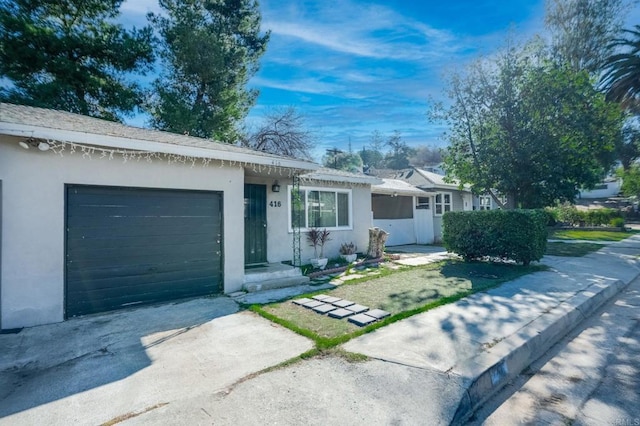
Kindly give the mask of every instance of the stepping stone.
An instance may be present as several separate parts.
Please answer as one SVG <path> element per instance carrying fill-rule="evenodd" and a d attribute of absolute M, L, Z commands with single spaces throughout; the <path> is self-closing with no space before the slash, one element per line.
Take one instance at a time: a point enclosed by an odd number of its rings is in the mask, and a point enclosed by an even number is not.
<path fill-rule="evenodd" d="M 296 299 L 291 302 L 297 305 L 304 305 L 304 304 L 312 301 L 312 299 L 306 298 L 299 298 L 301 299 Z"/>
<path fill-rule="evenodd" d="M 345 309 L 346 309 L 356 314 L 358 314 L 367 311 L 369 308 L 365 306 L 357 304 L 355 304 L 345 307 Z"/>
<path fill-rule="evenodd" d="M 340 308 L 329 312 L 328 315 L 330 317 L 340 319 L 350 316 L 354 314 L 353 312 L 346 309 Z"/>
<path fill-rule="evenodd" d="M 331 298 L 331 296 L 325 294 L 321 294 L 319 295 L 313 296 L 313 299 L 320 301 L 323 301 L 328 298 Z"/>
<path fill-rule="evenodd" d="M 376 319 L 365 314 L 358 314 L 348 318 L 348 321 L 362 327 L 377 321 Z"/>
<path fill-rule="evenodd" d="M 313 309 L 313 310 L 321 314 L 325 314 L 336 309 L 336 307 L 330 304 L 323 304 L 314 308 Z"/>
<path fill-rule="evenodd" d="M 374 318 L 378 320 L 390 316 L 390 313 L 386 311 L 379 309 L 372 309 L 374 310 L 370 310 L 365 313 L 364 314 Z"/>
<path fill-rule="evenodd" d="M 351 301 L 345 300 L 344 299 L 331 303 L 335 306 L 341 308 L 343 308 L 354 305 L 356 303 Z"/>
<path fill-rule="evenodd" d="M 324 299 L 323 298 L 323 302 L 333 304 L 343 299 L 335 297 L 329 297 Z"/>
<path fill-rule="evenodd" d="M 306 308 L 312 309 L 324 304 L 325 303 L 316 300 L 312 300 L 308 302 L 303 304 L 302 306 L 303 306 Z"/>

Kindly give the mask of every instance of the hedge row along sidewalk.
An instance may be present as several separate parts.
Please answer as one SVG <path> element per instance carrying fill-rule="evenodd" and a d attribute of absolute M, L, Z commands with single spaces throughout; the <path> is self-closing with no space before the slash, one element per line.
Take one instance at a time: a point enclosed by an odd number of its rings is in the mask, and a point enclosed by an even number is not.
<path fill-rule="evenodd" d="M 318 349 L 326 349 L 345 342 L 355 337 L 403 319 L 445 304 L 454 302 L 469 295 L 495 287 L 505 282 L 527 274 L 546 269 L 540 265 L 525 267 L 511 264 L 480 262 L 467 263 L 454 260 L 449 260 L 434 264 L 396 271 L 383 268 L 378 276 L 364 278 L 347 282 L 332 290 L 324 290 L 299 296 L 310 297 L 320 293 L 325 293 L 360 304 L 390 312 L 391 316 L 379 322 L 362 328 L 350 323 L 345 319 L 339 320 L 322 315 L 288 301 L 261 306 L 253 305 L 252 310 L 267 318 L 315 341 Z"/>

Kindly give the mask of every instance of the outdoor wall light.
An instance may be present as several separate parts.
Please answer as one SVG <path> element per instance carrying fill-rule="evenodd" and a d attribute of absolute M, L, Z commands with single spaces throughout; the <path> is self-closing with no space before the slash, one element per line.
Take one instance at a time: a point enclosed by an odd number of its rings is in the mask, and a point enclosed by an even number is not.
<path fill-rule="evenodd" d="M 277 180 L 273 183 L 272 188 L 272 192 L 276 193 L 280 192 L 280 186 Z"/>
<path fill-rule="evenodd" d="M 33 138 L 29 138 L 18 142 L 18 145 L 24 149 L 28 150 L 28 149 L 37 147 L 40 151 L 48 151 L 51 147 L 51 146 L 48 142 L 44 141 L 39 142 Z"/>

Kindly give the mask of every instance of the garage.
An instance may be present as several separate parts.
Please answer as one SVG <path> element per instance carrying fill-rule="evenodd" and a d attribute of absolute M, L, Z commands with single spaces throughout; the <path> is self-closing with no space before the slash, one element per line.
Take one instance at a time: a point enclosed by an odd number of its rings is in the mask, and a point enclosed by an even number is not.
<path fill-rule="evenodd" d="M 76 185 L 66 185 L 65 264 L 65 318 L 182 298 L 222 293 L 222 267 L 223 238 L 222 231 L 222 192 Z"/>

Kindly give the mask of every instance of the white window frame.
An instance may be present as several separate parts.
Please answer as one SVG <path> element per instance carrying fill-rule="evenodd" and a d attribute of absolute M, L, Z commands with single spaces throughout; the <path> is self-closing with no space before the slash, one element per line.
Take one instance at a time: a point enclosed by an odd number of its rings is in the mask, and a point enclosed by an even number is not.
<path fill-rule="evenodd" d="M 348 218 L 349 222 L 348 226 L 344 226 L 326 227 L 327 230 L 353 230 L 353 202 L 352 191 L 351 189 L 347 189 L 324 187 L 300 186 L 299 190 L 304 190 L 305 194 L 304 207 L 305 205 L 304 216 L 304 222 L 305 226 L 300 228 L 301 232 L 305 232 L 311 229 L 308 225 L 308 196 L 310 191 L 331 192 L 336 193 L 336 225 L 338 222 L 338 210 L 337 193 L 343 193 L 348 195 Z M 291 195 L 293 187 L 292 185 L 287 185 L 287 202 L 288 224 L 288 229 L 290 233 L 293 232 L 292 225 L 292 216 Z"/>
<path fill-rule="evenodd" d="M 492 200 L 490 195 L 483 195 L 479 196 L 479 209 L 482 210 L 491 210 L 491 208 Z"/>
<path fill-rule="evenodd" d="M 434 216 L 441 216 L 448 211 L 453 211 L 453 197 L 451 192 L 438 192 L 434 197 Z M 445 197 L 447 194 L 449 197 L 449 202 L 445 204 Z M 441 196 L 441 202 L 437 202 L 438 196 Z M 438 206 L 442 207 L 441 208 L 441 212 L 438 214 Z M 448 205 L 449 210 L 444 209 Z"/>

